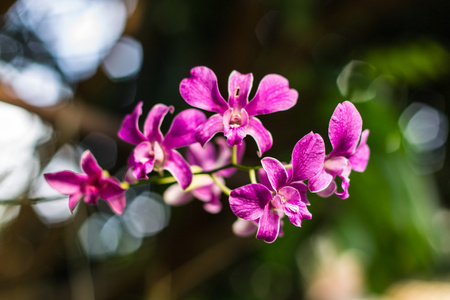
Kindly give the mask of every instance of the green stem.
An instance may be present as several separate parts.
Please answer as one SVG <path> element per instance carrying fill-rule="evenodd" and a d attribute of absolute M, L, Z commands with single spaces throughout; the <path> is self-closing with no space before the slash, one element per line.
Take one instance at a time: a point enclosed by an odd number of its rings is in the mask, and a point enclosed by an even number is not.
<path fill-rule="evenodd" d="M 45 202 L 59 200 L 63 199 L 68 196 L 63 195 L 59 195 L 59 196 L 48 197 L 30 198 L 26 197 L 22 197 L 15 199 L 1 199 L 0 201 L 0 205 L 28 205 L 35 204 L 41 202 Z"/>
<path fill-rule="evenodd" d="M 211 177 L 217 186 L 219 186 L 219 187 L 225 195 L 230 196 L 231 190 L 219 181 L 215 175 L 216 174 L 210 174 Z"/>
<path fill-rule="evenodd" d="M 255 183 L 253 184 L 257 183 L 256 176 L 256 174 L 255 169 L 251 169 L 250 171 L 249 169 L 249 175 L 251 183 Z"/>
<path fill-rule="evenodd" d="M 237 147 L 235 144 L 232 148 L 232 154 L 231 161 L 232 165 L 238 165 L 237 160 Z"/>

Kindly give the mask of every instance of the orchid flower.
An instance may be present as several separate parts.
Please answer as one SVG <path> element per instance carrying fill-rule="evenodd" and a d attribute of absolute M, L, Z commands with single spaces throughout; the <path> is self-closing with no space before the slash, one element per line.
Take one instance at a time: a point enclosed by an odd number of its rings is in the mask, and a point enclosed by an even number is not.
<path fill-rule="evenodd" d="M 253 74 L 244 74 L 234 71 L 230 74 L 228 84 L 228 102 L 222 97 L 218 89 L 217 78 L 213 71 L 206 67 L 199 66 L 192 69 L 190 78 L 184 79 L 180 85 L 180 93 L 187 103 L 198 108 L 216 113 L 197 129 L 195 136 L 198 142 L 203 146 L 218 132 L 223 132 L 230 147 L 241 144 L 244 137 L 248 134 L 254 138 L 258 147 L 259 156 L 271 148 L 273 141 L 270 133 L 255 116 L 286 110 L 295 105 L 298 97 L 297 91 L 289 88 L 288 80 L 280 75 L 272 74 L 265 76 L 261 81 L 254 97 L 249 103 L 248 99 L 253 81 Z"/>
<path fill-rule="evenodd" d="M 138 125 L 139 118 L 142 113 L 142 102 L 139 102 L 133 112 L 125 117 L 118 134 L 121 139 L 136 146 L 128 160 L 129 171 L 128 172 L 128 180 L 130 181 L 129 177 L 136 179 L 148 179 L 147 174 L 154 170 L 159 171 L 168 170 L 180 184 L 183 189 L 189 186 L 192 180 L 192 172 L 189 165 L 179 152 L 174 149 L 184 147 L 196 142 L 194 135 L 195 131 L 199 125 L 206 121 L 205 115 L 198 110 L 194 109 L 185 110 L 175 116 L 170 128 L 165 136 L 162 135 L 160 128 L 163 119 L 168 112 L 173 112 L 173 107 L 162 104 L 157 104 L 152 108 L 147 117 L 144 124 L 144 130 L 141 132 Z"/>
<path fill-rule="evenodd" d="M 179 184 L 174 184 L 167 188 L 163 197 L 166 203 L 173 205 L 181 205 L 191 201 L 194 197 L 204 202 L 204 209 L 211 213 L 217 213 L 221 210 L 222 206 L 220 199 L 222 191 L 217 185 L 211 176 L 207 174 L 194 175 L 191 185 L 184 191 Z M 227 165 L 231 163 L 231 157 L 232 153 L 224 138 L 220 137 L 215 140 L 218 146 L 218 154 L 213 144 L 209 143 L 203 148 L 199 143 L 192 144 L 188 147 L 186 153 L 187 161 L 193 166 L 197 166 L 203 171 L 211 171 Z M 235 168 L 227 168 L 214 173 L 215 179 L 224 184 L 224 178 L 230 176 L 235 172 Z M 244 143 L 237 148 L 237 161 L 240 162 L 244 153 Z"/>
<path fill-rule="evenodd" d="M 50 173 L 44 174 L 46 180 L 50 186 L 59 192 L 65 195 L 69 195 L 69 208 L 72 213 L 82 197 L 87 204 L 96 204 L 99 198 L 105 199 L 108 204 L 116 214 L 122 214 L 124 210 L 126 203 L 125 193 L 126 189 L 123 184 L 121 184 L 117 178 L 111 176 L 99 166 L 96 160 L 90 151 L 86 150 L 82 155 L 81 160 L 81 167 L 84 172 L 80 174 L 69 171 L 63 171 L 55 173 Z"/>
<path fill-rule="evenodd" d="M 311 215 L 307 209 L 308 201 L 306 197 L 307 186 L 302 182 L 312 177 L 320 170 L 325 150 L 323 139 L 320 135 L 311 132 L 298 141 L 293 150 L 291 163 L 293 168 L 289 173 L 283 164 L 276 159 L 271 157 L 266 157 L 261 160 L 262 167 L 267 174 L 268 183 L 254 183 L 242 186 L 231 191 L 229 199 L 231 209 L 237 217 L 246 220 L 258 220 L 258 229 L 256 237 L 270 243 L 276 240 L 279 233 L 281 218 L 285 215 L 287 215 L 291 223 L 300 228 L 303 219 L 310 219 Z"/>
<path fill-rule="evenodd" d="M 352 170 L 359 172 L 363 172 L 366 168 L 370 154 L 370 150 L 366 142 L 370 131 L 367 129 L 362 132 L 362 119 L 359 113 L 353 104 L 349 100 L 337 105 L 329 124 L 329 136 L 333 149 L 324 159 L 322 167 L 319 173 L 309 180 L 308 185 L 311 192 L 316 192 L 323 197 L 328 197 L 335 193 L 340 199 L 345 199 L 349 197 L 348 189 L 350 182 L 349 176 Z M 341 186 L 343 191 L 337 191 L 336 176 L 340 177 L 342 180 Z"/>

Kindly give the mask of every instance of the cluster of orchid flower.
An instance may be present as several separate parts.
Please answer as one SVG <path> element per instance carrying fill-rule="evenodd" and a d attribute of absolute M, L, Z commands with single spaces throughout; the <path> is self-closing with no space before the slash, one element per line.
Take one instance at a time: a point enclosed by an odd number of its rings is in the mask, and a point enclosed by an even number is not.
<path fill-rule="evenodd" d="M 87 204 L 96 204 L 99 198 L 105 199 L 115 213 L 122 214 L 126 205 L 125 191 L 131 186 L 151 182 L 174 183 L 165 190 L 164 199 L 170 205 L 181 205 L 195 198 L 204 202 L 204 209 L 211 213 L 217 213 L 223 208 L 220 200 L 222 193 L 228 196 L 229 206 L 238 219 L 233 225 L 233 231 L 238 235 L 249 235 L 256 232 L 256 237 L 270 243 L 282 234 L 282 218 L 286 215 L 291 223 L 300 228 L 302 220 L 311 218 L 308 207 L 307 190 L 326 198 L 334 194 L 343 199 L 348 197 L 350 171 L 364 172 L 369 159 L 370 151 L 366 143 L 369 130 L 362 131 L 362 119 L 354 105 L 348 101 L 338 104 L 329 123 L 329 137 L 333 150 L 326 156 L 324 139 L 318 134 L 311 132 L 300 139 L 293 148 L 290 164 L 285 164 L 272 157 L 261 158 L 261 166 L 251 167 L 240 164 L 246 147 L 243 140 L 247 135 L 252 136 L 257 144 L 259 156 L 271 148 L 273 143 L 272 135 L 255 116 L 289 109 L 296 104 L 298 96 L 297 90 L 289 88 L 288 80 L 279 75 L 271 74 L 263 78 L 252 101 L 247 100 L 253 81 L 253 74 L 244 74 L 234 71 L 230 74 L 228 85 L 228 102 L 219 93 L 216 75 L 208 67 L 196 67 L 191 70 L 190 77 L 183 80 L 180 85 L 180 94 L 190 106 L 215 113 L 208 118 L 200 110 L 192 108 L 183 111 L 175 116 L 167 133 L 163 135 L 159 129 L 166 114 L 174 110 L 172 106 L 157 104 L 151 109 L 144 123 L 143 132 L 139 128 L 139 118 L 142 113 L 142 102 L 137 105 L 133 112 L 125 117 L 118 134 L 121 139 L 136 146 L 128 159 L 128 168 L 123 181 L 111 176 L 99 166 L 93 155 L 87 149 L 81 157 L 81 167 L 84 172 L 80 174 L 69 171 L 45 174 L 46 181 L 59 192 L 69 196 L 69 208 L 72 212 L 82 197 Z M 231 190 L 225 185 L 225 178 L 231 176 L 237 169 L 248 171 L 250 183 Z M 185 159 L 176 149 L 186 146 Z M 225 137 L 212 138 L 221 131 Z M 341 183 L 340 188 L 336 182 L 337 177 Z M 164 175 L 166 169 L 172 176 Z"/>

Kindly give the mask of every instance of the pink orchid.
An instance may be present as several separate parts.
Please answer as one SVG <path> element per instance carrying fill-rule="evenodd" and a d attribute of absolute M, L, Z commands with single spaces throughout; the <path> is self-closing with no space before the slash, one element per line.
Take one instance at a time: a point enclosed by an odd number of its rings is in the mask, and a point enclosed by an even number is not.
<path fill-rule="evenodd" d="M 174 184 L 167 188 L 164 194 L 164 199 L 168 204 L 175 205 L 182 205 L 196 198 L 204 202 L 204 209 L 211 213 L 216 213 L 220 212 L 222 205 L 220 198 L 222 191 L 216 184 L 209 174 L 199 174 L 194 176 L 192 183 L 186 190 L 182 189 L 179 184 Z M 231 150 L 226 143 L 224 138 L 220 137 L 215 140 L 218 146 L 218 152 L 210 142 L 203 147 L 198 143 L 193 144 L 188 147 L 186 153 L 187 161 L 193 166 L 198 166 L 203 171 L 207 172 L 227 165 L 231 163 Z M 225 183 L 224 178 L 231 176 L 235 172 L 235 168 L 227 168 L 214 173 L 216 179 L 223 184 Z M 245 146 L 243 144 L 237 148 L 237 162 L 239 163 L 244 153 Z"/>
<path fill-rule="evenodd" d="M 350 101 L 346 101 L 337 105 L 329 124 L 329 137 L 333 148 L 332 152 L 323 158 L 323 164 L 319 173 L 309 180 L 308 185 L 311 192 L 316 192 L 323 197 L 328 197 L 335 193 L 340 199 L 345 199 L 349 197 L 348 189 L 350 182 L 349 176 L 352 170 L 359 172 L 364 172 L 368 163 L 370 154 L 370 150 L 367 144 L 367 139 L 370 131 L 367 129 L 362 132 L 362 119 L 356 107 Z M 337 191 L 336 176 L 340 177 L 342 180 L 341 186 L 343 191 Z"/>
<path fill-rule="evenodd" d="M 122 214 L 124 210 L 126 203 L 125 193 L 126 189 L 124 189 L 117 178 L 111 176 L 99 166 L 96 160 L 89 150 L 86 150 L 81 157 L 81 167 L 84 172 L 80 174 L 69 171 L 63 171 L 55 173 L 50 173 L 44 174 L 45 178 L 50 186 L 59 192 L 65 195 L 69 195 L 69 208 L 72 213 L 82 197 L 87 204 L 96 204 L 99 198 L 104 198 L 113 211 L 118 214 Z"/>
<path fill-rule="evenodd" d="M 228 85 L 228 103 L 221 95 L 218 88 L 216 75 L 209 68 L 200 66 L 192 69 L 190 78 L 184 79 L 180 85 L 180 93 L 187 103 L 195 107 L 208 111 L 215 112 L 206 122 L 197 129 L 195 136 L 198 142 L 203 146 L 218 132 L 224 132 L 229 146 L 240 145 L 246 135 L 252 136 L 257 144 L 260 156 L 272 146 L 272 137 L 270 133 L 255 116 L 286 110 L 295 105 L 298 97 L 297 91 L 289 88 L 288 80 L 280 75 L 272 74 L 265 76 L 261 81 L 254 97 L 249 103 L 248 99 L 253 81 L 253 74 L 244 74 L 234 71 L 230 74 Z"/>
<path fill-rule="evenodd" d="M 262 239 L 269 243 L 273 242 L 279 234 L 281 218 L 285 215 L 287 215 L 291 223 L 300 228 L 303 219 L 310 219 L 311 215 L 307 209 L 308 201 L 306 198 L 306 186 L 302 181 L 309 179 L 319 171 L 322 163 L 322 158 L 325 152 L 324 142 L 321 136 L 311 132 L 298 141 L 293 150 L 292 155 L 292 170 L 288 173 L 283 164 L 274 158 L 266 157 L 261 160 L 262 166 L 267 175 L 267 180 L 262 180 L 262 184 L 248 184 L 231 191 L 229 199 L 231 209 L 237 217 L 248 221 L 257 220 L 258 224 L 257 238 Z"/>
<path fill-rule="evenodd" d="M 184 147 L 196 142 L 194 135 L 195 131 L 199 125 L 206 121 L 205 115 L 198 110 L 194 109 L 185 110 L 175 116 L 170 128 L 165 136 L 161 133 L 160 128 L 163 119 L 168 112 L 173 112 L 173 107 L 162 104 L 157 104 L 152 108 L 147 117 L 144 124 L 144 132 L 140 131 L 138 123 L 139 118 L 142 113 L 142 102 L 140 102 L 131 114 L 127 115 L 124 120 L 118 134 L 121 139 L 136 146 L 128 161 L 129 171 L 127 176 L 136 179 L 148 179 L 147 174 L 154 170 L 158 171 L 167 170 L 171 173 L 184 189 L 189 186 L 192 180 L 192 172 L 189 165 L 179 152 L 174 149 Z"/>

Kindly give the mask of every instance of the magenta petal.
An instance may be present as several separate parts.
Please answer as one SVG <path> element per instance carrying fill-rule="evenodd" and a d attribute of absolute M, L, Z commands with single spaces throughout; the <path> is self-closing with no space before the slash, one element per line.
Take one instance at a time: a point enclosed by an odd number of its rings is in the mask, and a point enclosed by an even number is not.
<path fill-rule="evenodd" d="M 261 162 L 262 166 L 266 172 L 267 174 L 268 179 L 274 191 L 275 190 L 276 191 L 282 187 L 287 184 L 288 175 L 284 167 L 281 162 L 280 163 L 277 159 L 270 157 L 266 157 L 261 160 Z"/>
<path fill-rule="evenodd" d="M 310 203 L 307 198 L 307 192 L 308 188 L 306 184 L 302 182 L 292 182 L 288 185 L 294 188 L 299 192 L 300 196 L 300 201 L 306 204 L 306 205 L 310 205 Z"/>
<path fill-rule="evenodd" d="M 101 198 L 107 200 L 118 197 L 125 193 L 125 190 L 120 186 L 120 182 L 114 177 L 110 177 L 105 179 L 101 180 L 99 193 Z"/>
<path fill-rule="evenodd" d="M 205 110 L 218 113 L 222 113 L 229 108 L 228 104 L 219 93 L 217 82 L 217 78 L 213 71 L 206 67 L 201 66 L 191 69 L 191 77 L 183 80 L 180 84 L 180 93 L 186 102 L 192 106 Z"/>
<path fill-rule="evenodd" d="M 263 240 L 268 243 L 271 243 L 275 241 L 278 235 L 280 228 L 280 217 L 278 214 L 277 210 L 269 208 L 271 207 L 268 204 L 265 208 L 263 213 L 259 221 L 259 226 L 256 238 Z"/>
<path fill-rule="evenodd" d="M 289 89 L 289 83 L 287 79 L 279 75 L 273 74 L 269 74 L 262 79 L 259 85 L 255 96 L 248 104 L 245 108 L 250 116 L 273 113 L 273 112 L 282 111 L 289 109 L 297 103 L 298 93 L 295 89 Z"/>
<path fill-rule="evenodd" d="M 94 189 L 86 190 L 84 192 L 84 202 L 88 203 L 89 204 L 93 205 L 97 204 L 97 202 L 100 196 L 97 189 L 95 187 Z"/>
<path fill-rule="evenodd" d="M 265 186 L 270 189 L 272 189 L 272 187 L 269 180 L 268 179 L 266 171 L 262 168 L 261 168 L 257 170 L 257 177 L 259 182 Z"/>
<path fill-rule="evenodd" d="M 358 144 L 360 138 L 362 127 L 362 118 L 354 105 L 350 101 L 346 101 L 337 105 L 329 124 L 329 136 L 333 149 L 329 156 L 343 156 L 347 157 L 352 154 L 353 154 Z"/>
<path fill-rule="evenodd" d="M 288 217 L 292 224 L 300 228 L 302 219 L 307 218 L 311 218 L 311 215 L 307 209 L 306 204 L 300 201 L 300 194 L 297 189 L 290 186 L 287 186 L 280 189 L 279 194 L 284 199 L 283 204 L 284 208 L 284 212 Z"/>
<path fill-rule="evenodd" d="M 238 219 L 233 223 L 232 227 L 233 233 L 238 236 L 242 237 L 246 237 L 254 233 L 258 228 L 258 224 L 254 221 L 250 221 L 242 219 Z"/>
<path fill-rule="evenodd" d="M 176 115 L 167 134 L 165 135 L 163 143 L 166 149 L 173 149 L 190 145 L 196 141 L 195 136 L 195 132 L 198 127 L 206 121 L 206 116 L 200 111 L 196 109 L 187 109 Z"/>
<path fill-rule="evenodd" d="M 93 176 L 101 176 L 103 170 L 102 169 L 98 164 L 95 158 L 89 150 L 87 150 L 82 154 L 81 161 L 81 166 L 82 170 L 90 177 Z"/>
<path fill-rule="evenodd" d="M 213 214 L 216 214 L 220 212 L 222 208 L 222 203 L 220 202 L 221 190 L 216 185 L 210 187 L 211 191 L 211 196 L 209 200 L 210 201 L 205 202 L 203 206 L 205 210 L 206 211 Z M 195 190 L 193 195 L 196 195 L 197 190 Z"/>
<path fill-rule="evenodd" d="M 308 183 L 308 187 L 311 192 L 319 192 L 327 188 L 333 180 L 333 176 L 329 174 L 324 170 L 322 169 L 321 171 L 311 178 L 309 179 Z"/>
<path fill-rule="evenodd" d="M 107 199 L 107 202 L 110 207 L 114 213 L 119 214 L 117 215 L 122 215 L 124 211 L 126 204 L 126 197 L 124 193 L 120 195 L 119 196 Z"/>
<path fill-rule="evenodd" d="M 366 144 L 369 132 L 367 129 L 362 132 L 361 139 L 361 141 L 355 153 L 351 156 L 349 158 L 353 170 L 354 170 L 358 172 L 364 172 L 367 166 L 369 160 L 370 154 L 370 150 L 367 144 Z"/>
<path fill-rule="evenodd" d="M 325 147 L 324 142 L 321 136 L 312 132 L 310 132 L 298 141 L 294 147 L 292 154 L 292 170 L 291 181 L 302 181 L 310 178 L 320 171 L 325 158 Z"/>
<path fill-rule="evenodd" d="M 255 220 L 259 218 L 263 213 L 265 208 L 272 199 L 272 195 L 269 189 L 264 186 L 260 184 L 247 184 L 236 189 L 232 190 L 229 198 L 230 207 L 233 212 L 237 217 L 247 220 Z"/>
<path fill-rule="evenodd" d="M 154 152 L 152 144 L 149 142 L 143 142 L 136 146 L 128 160 L 128 167 L 132 169 L 132 173 L 135 179 L 148 179 L 147 174 L 153 170 L 154 166 L 155 158 L 153 152 Z"/>
<path fill-rule="evenodd" d="M 69 196 L 69 208 L 72 213 L 76 207 L 83 195 L 80 191 Z"/>
<path fill-rule="evenodd" d="M 336 182 L 334 181 L 335 180 L 331 181 L 329 185 L 324 189 L 316 193 L 321 197 L 326 198 L 331 196 L 336 192 L 337 188 Z"/>
<path fill-rule="evenodd" d="M 263 153 L 267 151 L 272 147 L 273 141 L 271 133 L 263 126 L 260 120 L 254 117 L 250 117 L 249 119 L 249 123 L 247 126 L 247 134 L 253 137 L 255 140 L 258 147 L 258 156 L 262 156 Z"/>
<path fill-rule="evenodd" d="M 131 114 L 125 116 L 120 129 L 118 135 L 121 139 L 129 143 L 136 145 L 143 141 L 147 139 L 142 133 L 139 129 L 138 119 L 142 113 L 142 107 L 143 103 L 139 102 Z"/>
<path fill-rule="evenodd" d="M 223 122 L 223 118 L 220 114 L 216 114 L 212 116 L 206 121 L 206 122 L 199 126 L 195 134 L 195 137 L 198 142 L 203 146 L 217 133 L 219 132 L 223 132 L 224 128 Z"/>
<path fill-rule="evenodd" d="M 324 166 L 324 170 L 328 173 L 332 175 L 339 175 L 346 171 L 351 169 L 350 161 L 346 158 L 341 156 L 337 156 L 335 157 L 331 157 L 325 160 Z"/>
<path fill-rule="evenodd" d="M 193 175 L 189 165 L 180 153 L 175 150 L 169 150 L 166 154 L 166 159 L 164 164 L 163 169 L 168 170 L 174 177 L 184 190 L 191 184 Z"/>
<path fill-rule="evenodd" d="M 242 109 L 238 112 L 231 108 L 225 112 L 223 116 L 224 130 L 224 134 L 227 139 L 227 144 L 231 147 L 241 144 L 243 139 L 246 135 L 246 127 L 248 123 L 249 119 L 248 115 L 246 111 Z"/>
<path fill-rule="evenodd" d="M 203 147 L 198 143 L 194 143 L 187 148 L 186 155 L 186 159 L 191 165 L 195 165 L 201 167 L 203 171 L 208 171 L 214 169 L 216 162 L 216 151 L 212 143 L 208 143 Z"/>
<path fill-rule="evenodd" d="M 69 195 L 74 194 L 80 191 L 82 184 L 86 183 L 87 177 L 85 174 L 79 174 L 69 171 L 60 171 L 62 172 L 44 174 L 45 179 L 52 188 L 65 195 Z"/>
<path fill-rule="evenodd" d="M 340 192 L 336 191 L 336 195 L 340 198 L 343 199 L 347 199 L 349 196 L 348 190 L 350 183 L 349 175 L 350 175 L 351 170 L 351 166 L 349 165 L 348 167 L 343 170 L 341 174 L 338 174 L 338 176 L 342 179 L 341 188 L 342 186 L 342 191 Z"/>
<path fill-rule="evenodd" d="M 163 104 L 155 104 L 148 114 L 144 124 L 144 134 L 148 140 L 152 142 L 157 141 L 155 142 L 161 143 L 163 138 L 162 134 L 160 130 L 161 124 L 165 116 L 169 111 L 173 112 L 174 109 L 171 105 L 170 107 Z"/>
<path fill-rule="evenodd" d="M 229 76 L 228 87 L 229 98 L 228 102 L 230 107 L 239 110 L 245 107 L 248 101 L 248 96 L 252 86 L 253 80 L 253 74 L 242 74 L 234 70 Z"/>

